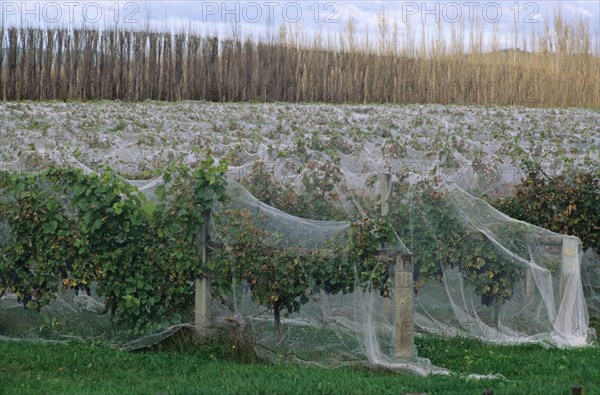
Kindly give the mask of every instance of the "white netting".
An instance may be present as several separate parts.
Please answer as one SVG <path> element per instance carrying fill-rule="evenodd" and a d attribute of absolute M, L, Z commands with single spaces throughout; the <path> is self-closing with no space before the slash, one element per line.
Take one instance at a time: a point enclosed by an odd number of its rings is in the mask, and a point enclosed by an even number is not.
<path fill-rule="evenodd" d="M 444 372 L 418 357 L 397 356 L 399 306 L 394 281 L 396 267 L 392 257 L 410 254 L 414 268 L 414 329 L 449 336 L 464 335 L 495 343 L 547 342 L 561 346 L 581 346 L 590 343 L 587 313 L 598 316 L 597 256 L 590 251 L 583 254 L 578 238 L 561 235 L 507 217 L 473 195 L 488 193 L 504 194 L 519 175 L 509 159 L 508 140 L 467 137 L 468 131 L 453 139 L 423 124 L 422 109 L 412 108 L 412 125 L 402 123 L 363 136 L 352 124 L 363 126 L 374 111 L 394 111 L 387 108 L 328 108 L 328 113 L 351 138 L 343 140 L 325 126 L 302 134 L 297 124 L 268 126 L 255 135 L 245 136 L 240 130 L 252 130 L 252 124 L 218 125 L 200 141 L 194 136 L 177 135 L 181 141 L 154 148 L 134 143 L 127 135 L 115 136 L 73 155 L 73 150 L 55 150 L 40 136 L 26 141 L 47 148 L 24 150 L 18 156 L 3 148 L 1 169 L 28 172 L 46 168 L 50 164 L 78 168 L 91 175 L 102 163 L 114 166 L 126 177 L 144 175 L 148 180 L 127 181 L 154 202 L 163 179 L 146 170 L 163 168 L 169 163 L 193 163 L 204 156 L 191 145 L 211 146 L 213 156 L 234 160 L 229 169 L 228 200 L 214 209 L 210 230 L 210 259 L 224 266 L 211 268 L 226 275 L 212 276 L 213 320 L 216 326 L 248 335 L 263 355 L 305 362 L 334 365 L 364 362 L 423 373 Z M 194 324 L 193 299 L 175 322 L 158 318 L 152 332 L 122 334 L 93 283 L 88 291 L 59 293 L 57 299 L 38 311 L 23 308 L 16 295 L 4 294 L 0 303 L 0 336 L 39 338 L 105 338 L 131 349 L 160 341 L 182 326 Z M 357 233 L 378 226 L 371 219 L 380 216 L 384 205 L 394 236 L 379 246 L 382 258 L 365 261 L 356 257 Z M 11 229 L 7 218 L 0 218 L 0 247 L 10 241 Z M 522 109 L 522 114 L 505 121 L 519 130 L 531 112 Z M 547 169 L 561 170 L 552 157 L 541 155 Z M 595 125 L 599 117 L 582 112 L 581 118 Z M 464 124 L 479 122 L 473 114 L 466 114 Z M 402 131 L 411 126 L 418 131 L 404 136 Z M 62 200 L 68 212 L 69 196 Z M 188 291 L 195 292 L 191 278 Z M 298 115 L 299 122 L 310 116 Z"/>
<path fill-rule="evenodd" d="M 590 316 L 595 318 L 596 320 L 600 319 L 600 258 L 597 253 L 590 249 L 589 249 L 583 254 L 582 267 L 582 280 L 587 304 Z"/>
<path fill-rule="evenodd" d="M 417 356 L 398 358 L 394 339 L 400 329 L 394 321 L 399 307 L 392 281 L 395 264 L 388 261 L 372 262 L 369 267 L 361 260 L 350 260 L 353 228 L 350 221 L 369 221 L 360 217 L 379 209 L 381 201 L 368 195 L 354 195 L 344 184 L 311 191 L 309 182 L 302 183 L 299 196 L 283 189 L 264 192 L 275 204 L 307 194 L 308 198 L 297 202 L 295 210 L 318 218 L 344 218 L 348 221 L 311 220 L 294 216 L 261 202 L 235 181 L 230 179 L 226 203 L 215 208 L 210 234 L 221 263 L 226 265 L 212 270 L 226 272 L 214 286 L 212 312 L 217 326 L 251 334 L 259 352 L 268 356 L 284 355 L 295 361 L 338 365 L 366 361 L 373 364 L 420 373 L 445 373 Z M 446 336 L 463 335 L 498 343 L 548 342 L 561 346 L 581 346 L 589 343 L 588 320 L 580 273 L 581 253 L 578 239 L 559 235 L 510 218 L 453 184 L 436 184 L 420 180 L 413 184 L 400 176 L 391 179 L 388 204 L 389 214 L 396 238 L 387 247 L 391 253 L 411 253 L 414 264 L 414 323 L 417 329 Z M 14 294 L 5 294 L 1 303 L 4 335 L 63 339 L 101 337 L 119 339 L 118 330 L 128 333 L 124 348 L 135 348 L 159 341 L 173 333 L 175 329 L 167 323 L 154 335 L 131 335 L 126 328 L 113 325 L 102 298 L 92 284 L 89 294 L 82 291 L 59 292 L 56 299 L 38 312 L 23 309 L 21 300 Z M 130 182 L 153 199 L 162 180 Z M 4 219 L 0 224 L 3 244 L 10 239 L 11 227 Z M 77 167 L 77 161 L 70 157 L 65 163 Z M 55 153 L 43 157 L 55 160 L 62 155 Z M 191 316 L 192 305 L 180 315 Z M 66 209 L 70 205 L 68 197 L 63 199 Z M 373 276 L 365 281 L 364 274 Z"/>

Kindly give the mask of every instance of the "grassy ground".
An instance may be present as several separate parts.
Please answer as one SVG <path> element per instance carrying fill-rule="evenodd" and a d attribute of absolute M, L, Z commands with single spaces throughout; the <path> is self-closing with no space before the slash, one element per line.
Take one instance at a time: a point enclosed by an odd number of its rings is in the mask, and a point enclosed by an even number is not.
<path fill-rule="evenodd" d="M 247 355 L 232 351 L 230 344 L 216 343 L 193 347 L 188 343 L 160 351 L 127 353 L 100 346 L 76 344 L 40 344 L 13 342 L 0 342 L 0 393 L 5 394 L 187 394 L 261 394 L 400 394 L 410 392 L 450 394 L 482 394 L 485 389 L 493 389 L 495 394 L 570 394 L 573 385 L 582 384 L 587 394 L 600 393 L 600 348 L 562 350 L 537 346 L 514 347 L 485 345 L 471 340 L 459 339 L 448 340 L 427 337 L 418 339 L 418 347 L 420 355 L 429 357 L 435 365 L 451 369 L 455 373 L 450 376 L 420 377 L 404 374 L 360 368 L 325 369 L 292 365 L 276 365 L 258 362 L 249 363 Z M 479 380 L 465 378 L 469 373 L 490 374 L 501 374 L 505 379 Z"/>

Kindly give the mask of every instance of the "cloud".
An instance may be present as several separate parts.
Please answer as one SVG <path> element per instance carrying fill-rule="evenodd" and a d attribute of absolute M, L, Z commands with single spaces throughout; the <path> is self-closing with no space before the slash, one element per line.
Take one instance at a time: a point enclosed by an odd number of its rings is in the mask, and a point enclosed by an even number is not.
<path fill-rule="evenodd" d="M 594 14 L 589 10 L 582 6 L 578 7 L 571 6 L 570 4 L 566 3 L 563 6 L 566 11 L 574 16 L 582 16 L 590 18 L 594 16 Z"/>
<path fill-rule="evenodd" d="M 502 36 L 510 36 L 515 30 L 526 33 L 534 29 L 542 29 L 545 23 L 552 25 L 555 9 L 561 8 L 566 19 L 573 20 L 583 17 L 589 19 L 591 27 L 600 26 L 600 1 L 576 1 L 572 2 L 548 1 L 451 1 L 328 1 L 250 0 L 236 1 L 172 0 L 168 1 L 136 0 L 109 1 L 99 0 L 78 0 L 74 15 L 75 21 L 65 18 L 68 14 L 66 6 L 62 8 L 63 14 L 59 21 L 44 21 L 43 14 L 38 23 L 33 23 L 30 16 L 27 25 L 55 27 L 59 24 L 81 26 L 86 16 L 82 9 L 88 5 L 88 17 L 100 8 L 101 18 L 88 26 L 110 26 L 116 19 L 122 27 L 139 28 L 149 26 L 154 29 L 175 31 L 187 29 L 198 32 L 211 31 L 215 33 L 231 32 L 233 26 L 239 26 L 242 32 L 254 35 L 272 31 L 282 24 L 301 30 L 304 34 L 313 35 L 318 33 L 336 35 L 343 31 L 349 18 L 353 19 L 356 33 L 362 35 L 366 32 L 372 37 L 377 37 L 380 13 L 385 10 L 390 31 L 396 23 L 401 34 L 409 28 L 419 38 L 423 28 L 430 34 L 436 30 L 438 20 L 442 23 L 448 38 L 451 26 L 458 27 L 460 22 L 464 23 L 467 34 L 473 26 L 471 22 L 475 17 L 479 27 L 488 38 L 495 29 Z M 24 7 L 38 7 L 38 16 L 42 14 L 43 7 L 48 4 L 67 4 L 55 0 L 28 2 L 0 0 L 0 11 L 3 22 L 10 24 L 20 24 L 25 12 Z M 13 7 L 9 16 L 5 7 Z"/>

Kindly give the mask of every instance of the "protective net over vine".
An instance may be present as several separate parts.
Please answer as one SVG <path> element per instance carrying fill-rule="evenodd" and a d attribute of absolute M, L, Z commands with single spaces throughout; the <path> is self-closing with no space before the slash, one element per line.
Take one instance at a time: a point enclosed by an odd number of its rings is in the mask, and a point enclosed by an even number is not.
<path fill-rule="evenodd" d="M 583 256 L 578 238 L 560 235 L 508 217 L 462 189 L 455 180 L 415 174 L 382 162 L 362 171 L 348 156 L 341 161 L 311 161 L 292 177 L 293 161 L 253 162 L 242 168 L 229 168 L 210 159 L 170 167 L 154 180 L 128 181 L 111 171 L 94 172 L 69 155 L 46 151 L 37 157 L 47 167 L 41 172 L 3 171 L 0 192 L 0 229 L 1 267 L 0 336 L 49 339 L 100 338 L 131 349 L 154 343 L 187 326 L 198 330 L 198 304 L 211 304 L 200 317 L 206 330 L 244 336 L 261 355 L 324 365 L 366 363 L 425 374 L 446 371 L 433 366 L 409 343 L 413 332 L 452 336 L 461 335 L 501 344 L 544 342 L 561 346 L 584 346 L 592 340 L 580 268 Z M 198 299 L 204 283 L 210 302 Z"/>
<path fill-rule="evenodd" d="M 589 311 L 590 316 L 600 320 L 600 259 L 596 253 L 591 249 L 585 251 L 582 262 L 582 279 L 586 301 Z"/>

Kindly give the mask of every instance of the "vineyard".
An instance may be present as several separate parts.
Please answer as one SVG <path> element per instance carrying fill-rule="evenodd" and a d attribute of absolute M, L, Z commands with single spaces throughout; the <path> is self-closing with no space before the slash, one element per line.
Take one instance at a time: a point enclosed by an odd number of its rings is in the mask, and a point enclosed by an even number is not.
<path fill-rule="evenodd" d="M 0 393 L 313 393 L 317 394 L 428 393 L 459 394 L 600 392 L 597 333 L 600 328 L 600 42 L 596 2 L 463 2 L 220 2 L 66 2 L 0 2 Z"/>
<path fill-rule="evenodd" d="M 188 326 L 208 335 L 219 330 L 247 340 L 265 358 L 331 366 L 364 363 L 423 374 L 448 372 L 411 347 L 400 349 L 403 340 L 412 343 L 413 332 L 469 337 L 500 344 L 542 343 L 562 346 L 585 346 L 595 339 L 587 315 L 597 316 L 597 223 L 572 221 L 586 207 L 578 202 L 597 198 L 600 138 L 600 116 L 596 110 L 414 105 L 220 104 L 196 102 L 166 103 L 15 103 L 1 103 L 0 245 L 3 253 L 0 268 L 0 335 L 11 338 L 97 339 L 131 350 L 156 344 Z M 547 218 L 531 216 L 547 212 L 544 197 L 561 187 L 560 176 L 587 173 L 576 179 L 581 187 L 565 186 L 565 199 L 548 198 L 557 216 Z M 585 216 L 593 219 L 599 205 L 590 201 Z M 511 218 L 507 214 L 545 226 L 548 230 Z M 415 304 L 407 318 L 405 300 Z"/>

